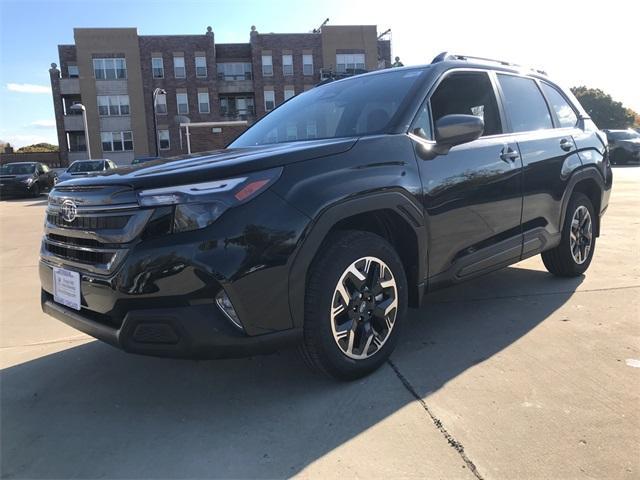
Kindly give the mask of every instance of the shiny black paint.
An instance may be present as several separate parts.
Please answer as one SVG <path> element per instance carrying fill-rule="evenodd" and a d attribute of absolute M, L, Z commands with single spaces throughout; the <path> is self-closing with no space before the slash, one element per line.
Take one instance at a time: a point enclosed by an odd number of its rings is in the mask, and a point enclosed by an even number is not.
<path fill-rule="evenodd" d="M 508 132 L 455 146 L 445 156 L 434 153 L 433 144 L 408 133 L 417 110 L 444 72 L 456 68 L 488 68 L 454 60 L 426 68 L 410 103 L 403 106 L 385 135 L 310 141 L 220 151 L 172 161 L 159 161 L 111 171 L 103 176 L 71 180 L 51 195 L 60 201 L 71 196 L 84 202 L 113 204 L 134 202 L 136 190 L 226 178 L 282 165 L 283 173 L 271 188 L 245 204 L 226 211 L 213 225 L 202 230 L 177 234 L 163 234 L 162 220 L 168 212 L 155 212 L 153 228 L 132 241 L 132 249 L 118 270 L 109 278 L 82 274 L 83 315 L 123 329 L 123 319 L 140 310 L 177 309 L 187 316 L 194 309 L 208 311 L 217 319 L 214 297 L 221 286 L 226 289 L 250 338 L 285 331 L 297 331 L 302 326 L 306 275 L 320 246 L 333 227 L 348 228 L 350 219 L 383 212 L 399 221 L 417 246 L 415 251 L 402 251 L 412 282 L 410 288 L 418 298 L 427 287 L 434 288 L 513 263 L 555 245 L 570 192 L 591 180 L 599 187 L 601 213 L 606 207 L 611 186 L 611 174 L 602 137 L 578 105 L 574 106 L 582 117 L 577 127 L 513 135 Z M 40 276 L 45 296 L 52 291 L 51 268 L 41 263 Z M 212 324 L 210 348 L 221 348 L 216 329 Z M 570 152 L 559 146 L 562 138 L 572 142 Z M 507 67 L 495 67 L 500 71 L 516 72 Z M 91 188 L 103 186 L 102 194 Z"/>

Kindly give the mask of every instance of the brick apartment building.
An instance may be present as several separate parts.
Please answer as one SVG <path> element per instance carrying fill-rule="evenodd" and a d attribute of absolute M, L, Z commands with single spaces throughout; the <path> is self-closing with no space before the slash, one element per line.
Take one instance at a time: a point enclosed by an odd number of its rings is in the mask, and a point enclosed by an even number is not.
<path fill-rule="evenodd" d="M 87 157 L 83 116 L 71 107 L 79 102 L 85 106 L 92 158 L 109 158 L 120 164 L 130 163 L 134 158 L 159 155 L 168 156 L 222 148 L 257 119 L 290 97 L 311 88 L 328 76 L 344 76 L 391 66 L 391 41 L 379 39 L 376 26 L 325 26 L 312 33 L 261 34 L 252 26 L 249 43 L 217 44 L 211 26 L 201 35 L 141 36 L 135 28 L 94 29 L 74 28 L 75 45 L 58 45 L 60 67 L 53 63 L 50 72 L 61 159 L 63 163 Z M 154 90 L 156 95 L 154 116 Z"/>

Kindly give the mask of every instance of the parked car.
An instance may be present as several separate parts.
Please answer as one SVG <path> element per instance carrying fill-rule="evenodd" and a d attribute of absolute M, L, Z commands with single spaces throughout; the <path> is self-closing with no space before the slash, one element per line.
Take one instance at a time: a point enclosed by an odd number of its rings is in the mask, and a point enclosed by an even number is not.
<path fill-rule="evenodd" d="M 17 162 L 13 163 L 8 163 L 0 167 L 0 196 L 30 196 L 37 197 L 43 192 L 51 190 L 58 180 L 57 174 L 46 165 L 38 162 Z"/>
<path fill-rule="evenodd" d="M 112 161 L 108 159 L 93 159 L 89 160 L 75 160 L 59 177 L 59 181 L 61 182 L 69 180 L 73 178 L 102 173 L 117 168 L 117 165 Z"/>
<path fill-rule="evenodd" d="M 635 161 L 640 161 L 640 133 L 639 133 L 631 129 L 626 130 L 604 130 L 607 136 L 611 159 L 611 163 L 616 164 L 623 164 Z"/>
<path fill-rule="evenodd" d="M 561 88 L 544 74 L 504 63 L 443 54 L 426 66 L 388 69 L 328 83 L 291 98 L 252 126 L 222 152 L 69 181 L 50 194 L 39 268 L 43 311 L 80 330 L 128 352 L 161 356 L 210 358 L 248 355 L 298 343 L 310 366 L 337 378 L 354 379 L 375 370 L 387 359 L 397 343 L 409 307 L 419 307 L 425 292 L 464 281 L 539 254 L 551 274 L 570 277 L 582 275 L 591 264 L 612 184 L 605 137 L 570 92 Z"/>

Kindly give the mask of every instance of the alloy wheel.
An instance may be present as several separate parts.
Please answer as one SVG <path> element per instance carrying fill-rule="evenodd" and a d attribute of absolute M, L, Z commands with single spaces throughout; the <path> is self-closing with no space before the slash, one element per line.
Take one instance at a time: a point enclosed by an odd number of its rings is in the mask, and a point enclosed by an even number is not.
<path fill-rule="evenodd" d="M 392 272 L 385 262 L 376 257 L 368 256 L 354 261 L 342 274 L 334 291 L 330 316 L 332 331 L 335 342 L 346 356 L 358 360 L 365 359 L 377 354 L 389 338 L 394 326 L 398 309 L 398 295 L 396 282 Z"/>
<path fill-rule="evenodd" d="M 584 205 L 580 205 L 574 213 L 571 224 L 570 231 L 570 248 L 572 257 L 577 264 L 583 264 L 587 259 L 591 250 L 592 242 L 592 221 L 589 211 Z"/>

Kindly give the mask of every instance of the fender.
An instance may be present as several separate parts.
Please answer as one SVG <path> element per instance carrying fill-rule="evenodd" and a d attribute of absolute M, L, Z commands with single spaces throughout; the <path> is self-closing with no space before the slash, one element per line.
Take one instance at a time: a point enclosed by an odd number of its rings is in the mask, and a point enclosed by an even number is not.
<path fill-rule="evenodd" d="M 327 234 L 337 222 L 351 216 L 381 210 L 392 210 L 400 215 L 414 231 L 417 239 L 419 254 L 417 260 L 419 285 L 409 285 L 410 290 L 413 288 L 417 289 L 418 300 L 422 298 L 424 291 L 424 280 L 427 276 L 427 230 L 422 207 L 418 205 L 406 195 L 397 191 L 388 192 L 372 193 L 338 202 L 326 208 L 310 226 L 294 258 L 289 276 L 289 301 L 294 327 L 301 327 L 304 319 L 304 307 L 307 271 Z"/>
<path fill-rule="evenodd" d="M 564 223 L 569 201 L 577 184 L 584 180 L 591 179 L 595 181 L 600 189 L 601 201 L 601 211 L 596 212 L 597 216 L 596 222 L 597 222 L 596 236 L 599 236 L 599 219 L 601 215 L 603 206 L 606 208 L 607 203 L 604 197 L 607 190 L 604 179 L 602 174 L 595 165 L 589 165 L 576 170 L 572 175 L 569 180 L 562 199 L 562 203 L 561 214 L 559 222 L 559 230 L 561 231 Z"/>

